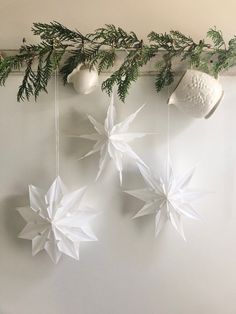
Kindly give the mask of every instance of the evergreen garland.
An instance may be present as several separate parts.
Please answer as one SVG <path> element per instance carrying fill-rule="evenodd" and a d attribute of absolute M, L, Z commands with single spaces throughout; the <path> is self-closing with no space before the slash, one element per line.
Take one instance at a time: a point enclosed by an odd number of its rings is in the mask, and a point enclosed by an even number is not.
<path fill-rule="evenodd" d="M 47 92 L 47 85 L 54 71 L 59 68 L 65 84 L 68 76 L 78 64 L 86 64 L 91 68 L 95 65 L 99 73 L 113 67 L 116 59 L 118 50 L 125 50 L 127 54 L 121 66 L 108 77 L 102 84 L 102 89 L 110 95 L 116 84 L 118 88 L 118 95 L 124 102 L 132 83 L 138 79 L 139 69 L 155 56 L 159 56 L 161 60 L 157 64 L 157 74 L 155 80 L 155 87 L 157 92 L 174 81 L 174 72 L 172 66 L 174 58 L 179 58 L 180 62 L 185 61 L 192 66 L 217 77 L 220 72 L 236 65 L 236 36 L 226 43 L 221 32 L 215 28 L 211 28 L 207 33 L 207 37 L 212 43 L 206 43 L 204 39 L 196 42 L 190 37 L 186 36 L 178 31 L 172 31 L 162 34 L 152 32 L 148 35 L 147 44 L 140 40 L 134 32 L 128 33 L 121 28 L 113 25 L 106 25 L 92 33 L 84 35 L 77 30 L 71 30 L 56 21 L 49 23 L 33 23 L 32 34 L 39 36 L 41 40 L 40 44 L 28 45 L 24 40 L 18 54 L 0 59 L 0 85 L 4 85 L 9 75 L 12 71 L 24 68 L 24 76 L 17 94 L 17 101 L 29 100 L 32 95 L 36 99 L 42 91 Z"/>

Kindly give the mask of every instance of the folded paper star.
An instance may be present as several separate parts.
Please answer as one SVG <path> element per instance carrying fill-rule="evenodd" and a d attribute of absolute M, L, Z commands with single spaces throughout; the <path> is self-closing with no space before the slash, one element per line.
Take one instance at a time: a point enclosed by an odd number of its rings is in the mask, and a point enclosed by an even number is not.
<path fill-rule="evenodd" d="M 99 171 L 97 175 L 96 180 L 98 179 L 105 167 L 108 160 L 111 159 L 114 161 L 116 168 L 119 172 L 120 184 L 122 184 L 122 170 L 123 158 L 125 154 L 136 162 L 142 164 L 144 167 L 145 165 L 141 159 L 131 148 L 128 143 L 137 138 L 140 138 L 148 134 L 146 133 L 127 133 L 129 126 L 133 121 L 137 115 L 142 109 L 144 105 L 140 107 L 137 111 L 129 116 L 123 121 L 115 125 L 116 115 L 116 111 L 114 105 L 114 99 L 112 95 L 111 99 L 104 125 L 97 121 L 91 116 L 87 116 L 96 131 L 96 133 L 84 135 L 78 137 L 96 141 L 96 143 L 93 147 L 92 150 L 81 158 L 84 158 L 93 154 L 100 151 Z"/>
<path fill-rule="evenodd" d="M 194 169 L 184 175 L 179 177 L 175 177 L 171 165 L 167 164 L 165 175 L 159 178 L 155 177 L 151 171 L 141 165 L 138 165 L 140 171 L 147 185 L 147 188 L 125 192 L 145 202 L 145 204 L 142 208 L 133 218 L 135 218 L 151 214 L 155 214 L 155 235 L 158 235 L 166 221 L 169 220 L 174 227 L 185 241 L 185 237 L 182 224 L 182 217 L 186 217 L 199 220 L 201 216 L 191 207 L 191 202 L 206 194 L 204 191 L 189 189 L 188 185 L 194 173 Z"/>
<path fill-rule="evenodd" d="M 88 207 L 81 205 L 81 200 L 86 190 L 86 186 L 68 194 L 65 186 L 59 177 L 57 177 L 47 192 L 46 192 L 39 188 L 32 185 L 29 186 L 29 190 L 30 206 L 17 209 L 27 223 L 25 227 L 18 236 L 20 238 L 32 240 L 32 250 L 33 256 L 44 249 L 48 254 L 54 263 L 57 263 L 63 253 L 75 259 L 79 260 L 79 246 L 81 241 L 96 241 L 97 239 L 89 225 L 89 221 L 97 214 L 94 210 Z"/>

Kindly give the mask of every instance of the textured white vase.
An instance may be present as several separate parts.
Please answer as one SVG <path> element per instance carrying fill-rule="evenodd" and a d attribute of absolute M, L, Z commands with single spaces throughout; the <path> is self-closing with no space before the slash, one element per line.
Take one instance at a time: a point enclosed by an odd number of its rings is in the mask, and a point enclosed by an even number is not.
<path fill-rule="evenodd" d="M 88 66 L 81 64 L 80 64 L 68 75 L 67 80 L 68 83 L 72 83 L 77 93 L 85 95 L 90 93 L 94 91 L 98 85 L 98 73 L 95 67 L 91 68 L 90 70 Z"/>
<path fill-rule="evenodd" d="M 195 118 L 209 118 L 214 112 L 221 100 L 223 95 L 223 90 L 221 85 L 218 80 L 211 76 L 203 72 L 196 70 L 188 69 L 182 78 L 174 91 L 168 100 L 168 104 L 173 104 L 177 107 L 182 111 Z"/>

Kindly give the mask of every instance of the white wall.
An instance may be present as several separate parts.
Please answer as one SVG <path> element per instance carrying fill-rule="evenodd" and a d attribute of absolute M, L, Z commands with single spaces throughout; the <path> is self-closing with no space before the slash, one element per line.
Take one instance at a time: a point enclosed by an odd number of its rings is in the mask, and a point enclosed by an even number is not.
<path fill-rule="evenodd" d="M 42 96 L 38 103 L 17 103 L 15 99 L 15 90 L 21 78 L 17 76 L 12 76 L 6 87 L 0 90 L 1 103 L 0 110 L 0 138 L 1 148 L 0 161 L 1 169 L 0 184 L 1 188 L 0 203 L 0 314 L 76 314 L 133 314 L 189 314 L 236 314 L 235 294 L 236 290 L 236 224 L 235 171 L 236 149 L 234 135 L 236 130 L 235 121 L 236 110 L 235 103 L 236 95 L 235 88 L 236 80 L 230 77 L 222 79 L 225 92 L 225 97 L 211 120 L 192 120 L 172 107 L 170 112 L 171 128 L 171 155 L 175 169 L 179 174 L 197 164 L 196 172 L 191 185 L 211 192 L 204 198 L 194 203 L 195 208 L 204 218 L 203 222 L 184 220 L 184 225 L 188 241 L 184 242 L 168 224 L 158 239 L 154 239 L 154 220 L 152 216 L 135 220 L 130 219 L 135 212 L 142 207 L 142 203 L 124 194 L 122 190 L 137 188 L 144 184 L 135 167 L 127 167 L 124 177 L 124 187 L 120 189 L 117 175 L 112 163 L 97 183 L 93 183 L 98 165 L 98 155 L 79 162 L 75 160 L 90 149 L 92 142 L 70 139 L 66 135 L 73 133 L 83 134 L 88 131 L 92 131 L 85 114 L 90 113 L 102 121 L 109 101 L 107 96 L 98 91 L 88 96 L 79 96 L 70 88 L 59 88 L 61 123 L 61 176 L 71 189 L 87 184 L 91 184 L 85 200 L 103 213 L 93 221 L 93 227 L 100 241 L 81 245 L 81 258 L 79 262 L 64 257 L 57 266 L 53 265 L 48 256 L 44 252 L 32 258 L 30 241 L 17 239 L 17 235 L 25 223 L 14 208 L 28 204 L 27 185 L 32 184 L 47 188 L 55 177 L 54 104 L 54 93 L 51 87 L 49 96 Z M 136 141 L 132 146 L 148 164 L 158 170 L 166 159 L 167 90 L 157 96 L 152 86 L 153 77 L 142 77 L 132 89 L 125 105 L 116 100 L 120 118 L 132 112 L 146 101 L 146 107 L 133 124 L 131 130 L 141 130 L 160 133 Z"/>
<path fill-rule="evenodd" d="M 1 145 L 0 166 L 0 314 L 7 314 L 200 314 L 236 314 L 236 197 L 235 172 L 236 150 L 235 138 L 236 94 L 234 77 L 221 77 L 225 93 L 224 99 L 211 120 L 193 120 L 171 107 L 171 156 L 176 171 L 180 173 L 197 164 L 197 169 L 191 185 L 213 192 L 193 205 L 204 218 L 204 222 L 184 221 L 187 239 L 186 244 L 168 224 L 158 239 L 154 239 L 154 221 L 152 216 L 135 220 L 129 219 L 143 204 L 121 192 L 128 189 L 144 186 L 135 166 L 129 165 L 124 176 L 124 187 L 120 189 L 117 175 L 112 164 L 97 183 L 93 182 L 98 167 L 98 155 L 79 161 L 75 160 L 91 148 L 92 143 L 82 140 L 69 139 L 66 135 L 76 132 L 80 134 L 93 130 L 85 117 L 88 112 L 103 120 L 109 100 L 100 90 L 86 97 L 76 95 L 72 89 L 61 87 L 59 91 L 61 122 L 61 175 L 67 185 L 72 189 L 86 184 L 90 185 L 86 199 L 89 204 L 101 210 L 102 214 L 93 221 L 93 227 L 100 241 L 81 245 L 81 258 L 79 263 L 65 256 L 56 267 L 44 252 L 32 258 L 30 241 L 16 238 L 25 223 L 14 208 L 28 204 L 27 185 L 32 184 L 47 188 L 55 177 L 54 98 L 53 84 L 49 89 L 49 95 L 42 95 L 37 103 L 16 103 L 16 92 L 21 76 L 11 76 L 5 88 L 0 88 L 0 141 Z M 151 30 L 164 31 L 176 29 L 186 32 L 198 39 L 206 32 L 209 26 L 215 25 L 222 29 L 228 38 L 235 33 L 235 3 L 231 1 L 177 1 L 161 2 L 150 0 L 143 2 L 133 1 L 69 1 L 1 0 L 0 5 L 0 48 L 16 48 L 20 45 L 22 37 L 35 41 L 29 31 L 32 22 L 57 20 L 71 27 L 77 27 L 86 33 L 106 23 L 113 23 L 135 31 L 143 37 Z M 168 90 L 157 95 L 153 89 L 153 77 L 142 77 L 132 88 L 126 104 L 116 101 L 120 118 L 132 112 L 146 101 L 147 105 L 132 126 L 132 130 L 157 131 L 158 135 L 135 141 L 132 147 L 152 168 L 159 169 L 166 157 L 167 103 Z"/>
<path fill-rule="evenodd" d="M 21 43 L 23 36 L 30 41 L 35 40 L 30 33 L 31 26 L 33 22 L 48 22 L 56 20 L 70 27 L 77 28 L 84 32 L 90 32 L 103 25 L 111 23 L 121 26 L 128 30 L 133 30 L 142 37 L 146 36 L 152 29 L 158 32 L 165 32 L 173 29 L 177 29 L 190 35 L 197 39 L 204 37 L 209 27 L 213 27 L 215 25 L 223 31 L 227 38 L 232 37 L 236 32 L 235 16 L 236 4 L 233 0 L 218 1 L 212 0 L 200 0 L 196 1 L 180 0 L 181 1 L 172 0 L 168 1 L 152 0 L 139 1 L 135 0 L 121 0 L 117 1 L 103 0 L 92 1 L 84 0 L 69 0 L 65 1 L 61 0 L 20 0 L 0 0 L 0 48 L 17 48 Z"/>

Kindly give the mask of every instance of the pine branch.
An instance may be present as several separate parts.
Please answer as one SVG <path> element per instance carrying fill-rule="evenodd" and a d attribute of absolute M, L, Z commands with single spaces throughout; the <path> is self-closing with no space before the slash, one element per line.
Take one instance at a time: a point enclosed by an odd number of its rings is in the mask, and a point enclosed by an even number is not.
<path fill-rule="evenodd" d="M 225 70 L 227 70 L 231 67 L 236 65 L 236 37 L 234 36 L 228 43 L 228 48 L 225 41 L 224 40 L 222 32 L 215 27 L 210 29 L 207 34 L 209 38 L 213 41 L 214 45 L 214 47 L 213 51 L 209 54 L 212 58 L 217 60 L 213 63 L 211 71 L 216 78 L 219 74 L 219 73 Z"/>
<path fill-rule="evenodd" d="M 103 46 L 109 46 L 116 49 L 127 49 L 131 48 L 140 47 L 141 41 L 139 40 L 134 32 L 126 33 L 122 28 L 118 27 L 118 28 L 111 24 L 106 24 L 105 27 L 97 29 L 94 33 L 89 35 L 89 38 L 94 42 L 98 42 Z"/>
<path fill-rule="evenodd" d="M 23 80 L 21 85 L 18 90 L 17 99 L 19 101 L 29 100 L 30 96 L 34 96 L 36 101 L 41 91 L 47 92 L 47 85 L 53 73 L 57 68 L 60 63 L 61 59 L 65 52 L 65 47 L 63 46 L 59 49 L 54 47 L 54 42 L 48 42 L 44 41 L 38 45 L 23 45 L 20 50 L 20 55 L 17 56 L 24 59 L 24 63 L 26 63 L 26 67 Z"/>
<path fill-rule="evenodd" d="M 25 59 L 25 58 L 26 57 L 17 55 L 15 56 L 11 56 L 4 58 L 0 60 L 0 84 L 1 86 L 5 85 L 5 83 L 10 73 L 14 71 L 15 70 L 20 70 Z"/>
<path fill-rule="evenodd" d="M 32 69 L 33 59 L 33 58 L 27 60 L 27 64 L 24 76 L 22 83 L 19 88 L 17 96 L 17 101 L 24 101 L 25 99 L 29 100 L 30 96 L 33 95 L 34 88 L 33 87 L 33 83 L 35 79 L 35 75 Z"/>
<path fill-rule="evenodd" d="M 169 86 L 174 80 L 174 72 L 173 74 L 171 63 L 166 61 L 163 61 L 158 64 L 159 69 L 158 73 L 156 77 L 155 84 L 156 91 L 159 92 L 166 86 Z"/>
<path fill-rule="evenodd" d="M 80 43 L 83 41 L 89 41 L 89 39 L 78 31 L 74 31 L 69 29 L 61 24 L 55 21 L 48 24 L 46 23 L 33 23 L 32 31 L 34 35 L 39 35 L 40 37 L 43 41 L 47 41 L 56 40 L 60 42 L 67 42 Z"/>
<path fill-rule="evenodd" d="M 116 53 L 115 49 L 110 49 L 108 50 L 104 50 L 98 51 L 94 58 L 91 58 L 90 64 L 90 68 L 93 68 L 91 67 L 96 66 L 98 70 L 99 75 L 102 71 L 107 70 L 112 67 L 113 67 L 116 57 Z"/>
<path fill-rule="evenodd" d="M 167 51 L 174 51 L 174 44 L 173 39 L 171 35 L 166 33 L 162 34 L 163 33 L 159 34 L 155 32 L 151 32 L 150 34 L 149 32 L 148 38 L 151 43 L 152 48 L 153 47 L 155 47 L 158 49 L 163 49 Z"/>
<path fill-rule="evenodd" d="M 99 73 L 105 70 L 112 68 L 116 59 L 116 50 L 127 50 L 127 55 L 120 67 L 105 80 L 102 84 L 102 89 L 110 95 L 115 85 L 117 85 L 118 94 L 121 100 L 125 101 L 132 83 L 138 79 L 139 69 L 155 56 L 163 58 L 159 64 L 158 73 L 156 77 L 155 85 L 158 93 L 164 87 L 171 84 L 174 78 L 174 73 L 172 66 L 174 59 L 177 57 L 179 62 L 185 61 L 190 65 L 215 76 L 221 72 L 228 69 L 236 64 L 236 37 L 232 37 L 226 46 L 222 32 L 214 28 L 209 29 L 207 37 L 211 39 L 211 44 L 206 43 L 204 39 L 196 42 L 190 37 L 178 31 L 171 31 L 168 33 L 161 33 L 151 32 L 148 36 L 149 44 L 144 44 L 134 32 L 127 32 L 121 28 L 110 24 L 98 29 L 92 33 L 84 35 L 77 30 L 72 30 L 55 21 L 50 23 L 34 23 L 32 30 L 34 35 L 38 35 L 42 41 L 39 44 L 31 45 L 24 44 L 20 49 L 18 55 L 7 57 L 0 61 L 0 85 L 4 85 L 10 73 L 15 70 L 19 70 L 25 66 L 24 76 L 17 95 L 18 100 L 28 100 L 32 95 L 36 99 L 42 91 L 47 92 L 47 85 L 54 71 L 60 66 L 62 66 L 60 71 L 63 76 L 64 83 L 66 83 L 68 75 L 76 68 L 78 64 L 83 64 L 91 68 L 96 66 Z M 62 58 L 66 52 L 67 58 L 62 65 Z M 162 51 L 165 51 L 164 56 Z"/>
<path fill-rule="evenodd" d="M 190 46 L 194 44 L 194 42 L 192 38 L 188 36 L 186 36 L 182 33 L 181 32 L 172 30 L 171 32 L 170 30 L 170 36 L 172 37 L 175 47 L 178 48 L 186 47 Z"/>
<path fill-rule="evenodd" d="M 211 27 L 207 33 L 207 37 L 211 39 L 213 42 L 216 49 L 221 49 L 219 48 L 224 47 L 225 50 L 226 48 L 226 44 L 223 38 L 223 35 L 221 31 L 216 29 L 216 27 L 212 28 Z"/>
<path fill-rule="evenodd" d="M 82 43 L 77 49 L 70 51 L 69 52 L 69 57 L 68 57 L 60 71 L 60 72 L 63 76 L 63 77 L 64 84 L 66 84 L 68 75 L 80 64 L 91 64 L 98 52 L 100 47 L 99 45 L 93 45 L 89 47 L 91 48 L 86 48 Z"/>
<path fill-rule="evenodd" d="M 131 51 L 128 54 L 120 68 L 111 75 L 112 76 L 102 83 L 102 90 L 104 90 L 110 95 L 112 91 L 115 84 L 117 84 L 118 88 L 118 94 L 120 99 L 124 102 L 128 94 L 128 92 L 132 82 L 134 82 L 138 79 L 139 69 L 149 61 L 155 54 L 153 49 L 145 45 L 139 49 Z"/>

